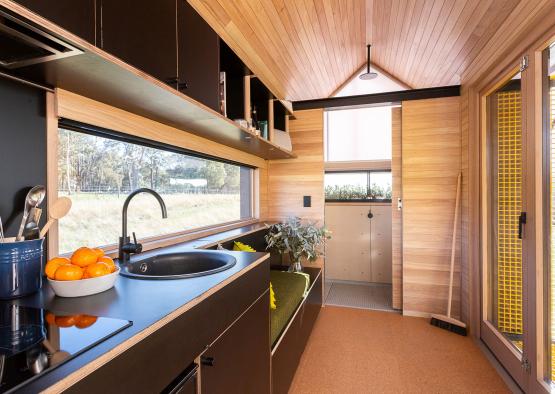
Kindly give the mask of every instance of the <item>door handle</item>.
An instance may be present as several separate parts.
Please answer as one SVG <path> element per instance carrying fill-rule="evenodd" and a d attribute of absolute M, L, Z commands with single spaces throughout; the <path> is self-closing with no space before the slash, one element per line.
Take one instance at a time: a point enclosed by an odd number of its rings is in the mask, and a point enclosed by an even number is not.
<path fill-rule="evenodd" d="M 372 219 L 374 215 L 373 214 L 371 211 L 369 211 L 367 217 L 370 219 Z"/>
<path fill-rule="evenodd" d="M 524 225 L 525 225 L 527 220 L 526 215 L 527 217 L 526 212 L 521 212 L 518 221 L 518 238 L 521 239 L 522 239 L 523 235 L 523 231 Z"/>

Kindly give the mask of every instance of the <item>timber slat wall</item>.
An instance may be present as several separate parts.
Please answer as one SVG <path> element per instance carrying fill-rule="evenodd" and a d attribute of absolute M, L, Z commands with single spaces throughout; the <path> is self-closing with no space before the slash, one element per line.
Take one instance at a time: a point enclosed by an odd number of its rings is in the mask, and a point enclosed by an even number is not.
<path fill-rule="evenodd" d="M 392 178 L 392 204 L 391 208 L 392 218 L 392 308 L 397 309 L 402 309 L 402 215 L 402 211 L 397 208 L 397 200 L 402 197 L 401 182 L 401 167 L 402 163 L 401 156 L 401 141 L 402 133 L 401 124 L 402 108 L 392 108 L 392 160 L 391 164 Z"/>
<path fill-rule="evenodd" d="M 290 121 L 290 133 L 293 149 L 298 158 L 283 160 L 270 160 L 268 166 L 268 213 L 270 219 L 282 220 L 290 216 L 295 216 L 323 223 L 324 217 L 324 168 L 323 109 L 316 109 L 296 112 L 296 119 Z M 312 196 L 312 207 L 303 207 L 303 196 Z"/>
<path fill-rule="evenodd" d="M 416 101 L 403 102 L 402 117 L 402 158 L 403 212 L 403 310 L 405 314 L 424 316 L 434 313 L 445 313 L 447 305 L 452 228 L 455 203 L 457 176 L 461 168 L 460 97 L 450 97 Z M 453 314 L 458 317 L 460 309 L 460 237 L 457 243 L 453 297 Z"/>

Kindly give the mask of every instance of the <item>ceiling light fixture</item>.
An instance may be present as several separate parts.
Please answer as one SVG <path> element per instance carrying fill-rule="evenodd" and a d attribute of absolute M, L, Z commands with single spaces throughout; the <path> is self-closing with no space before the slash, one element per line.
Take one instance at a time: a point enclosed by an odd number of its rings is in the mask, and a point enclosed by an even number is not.
<path fill-rule="evenodd" d="M 373 72 L 370 71 L 371 48 L 371 47 L 370 43 L 367 46 L 367 72 L 362 74 L 358 77 L 362 80 L 370 80 L 375 78 L 379 75 L 377 73 Z"/>

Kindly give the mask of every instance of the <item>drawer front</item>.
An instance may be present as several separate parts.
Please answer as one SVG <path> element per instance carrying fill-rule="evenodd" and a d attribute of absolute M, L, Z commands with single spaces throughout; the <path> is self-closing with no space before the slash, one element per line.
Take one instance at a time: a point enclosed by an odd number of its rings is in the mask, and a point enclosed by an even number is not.
<path fill-rule="evenodd" d="M 185 313 L 152 334 L 68 389 L 70 393 L 128 392 L 139 393 L 161 392 L 171 382 L 257 299 L 268 289 L 269 277 L 269 264 L 266 260 Z"/>

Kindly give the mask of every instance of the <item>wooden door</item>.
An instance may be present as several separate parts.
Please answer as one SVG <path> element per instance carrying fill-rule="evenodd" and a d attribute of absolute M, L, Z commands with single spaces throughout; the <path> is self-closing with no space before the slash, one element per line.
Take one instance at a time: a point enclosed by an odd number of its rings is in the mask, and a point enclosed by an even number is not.
<path fill-rule="evenodd" d="M 102 2 L 102 15 L 100 47 L 128 63 L 165 82 L 174 82 L 177 77 L 176 7 L 176 0 L 97 0 Z"/>
<path fill-rule="evenodd" d="M 17 2 L 56 24 L 95 45 L 96 41 L 95 33 L 96 13 L 95 9 L 97 0 L 58 0 L 54 1 L 36 0 L 16 0 Z"/>
<path fill-rule="evenodd" d="M 461 166 L 460 97 L 441 98 L 402 102 L 402 190 L 403 194 L 402 225 L 403 306 L 403 314 L 427 316 L 433 313 L 446 314 L 447 308 L 452 232 L 457 184 L 457 179 Z M 455 284 L 453 292 L 453 308 L 454 316 L 458 317 L 460 309 L 460 243 L 458 240 L 455 267 Z"/>

